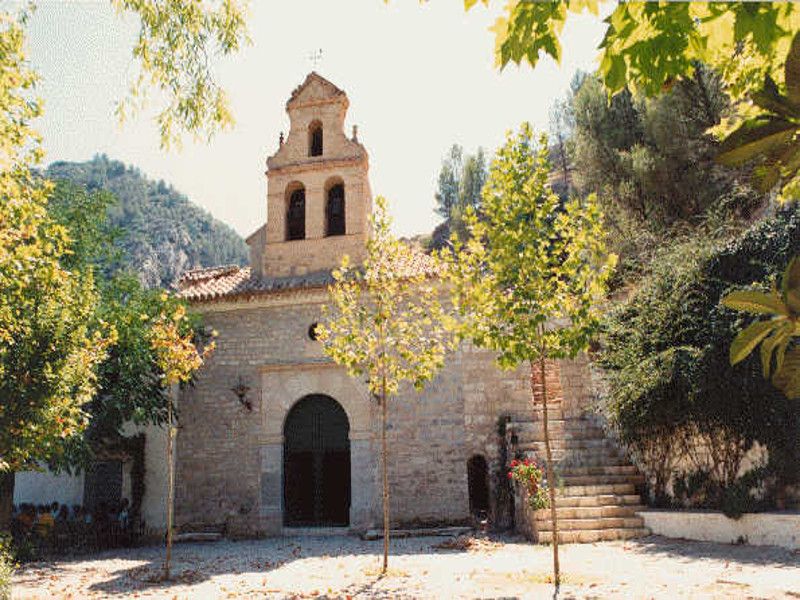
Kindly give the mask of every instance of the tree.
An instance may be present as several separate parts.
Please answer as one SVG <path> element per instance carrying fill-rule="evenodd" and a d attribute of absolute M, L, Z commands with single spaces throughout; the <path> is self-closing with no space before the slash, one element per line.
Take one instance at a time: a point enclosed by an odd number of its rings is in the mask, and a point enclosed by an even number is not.
<path fill-rule="evenodd" d="M 453 233 L 463 238 L 466 234 L 464 216 L 469 209 L 479 212 L 481 192 L 487 176 L 486 156 L 483 149 L 479 147 L 475 154 L 464 155 L 462 147 L 453 144 L 448 157 L 443 161 L 438 180 L 438 189 L 435 195 L 436 203 L 435 211 L 444 218 L 444 222 L 438 226 L 432 235 L 431 246 L 435 249 L 441 248 Z"/>
<path fill-rule="evenodd" d="M 435 258 L 422 256 L 411 247 L 393 237 L 385 199 L 378 196 L 371 223 L 371 234 L 367 244 L 367 257 L 362 267 L 352 267 L 346 256 L 340 268 L 334 272 L 336 283 L 329 288 L 330 304 L 326 309 L 324 321 L 316 330 L 325 353 L 337 363 L 345 366 L 352 377 L 366 377 L 369 391 L 379 404 L 381 411 L 381 446 L 384 546 L 382 572 L 387 571 L 390 533 L 387 427 L 388 404 L 390 399 L 398 395 L 404 383 L 409 383 L 420 391 L 443 365 L 450 340 L 446 327 L 448 320 L 439 298 L 441 291 L 433 278 L 438 275 Z"/>
<path fill-rule="evenodd" d="M 67 442 L 86 428 L 86 416 L 81 407 L 93 394 L 96 383 L 95 367 L 103 358 L 114 331 L 90 330 L 97 298 L 91 278 L 67 271 L 61 264 L 69 236 L 48 216 L 46 201 L 52 185 L 32 175 L 31 168 L 40 162 L 42 153 L 32 121 L 41 114 L 41 102 L 33 94 L 37 77 L 24 55 L 25 27 L 33 2 L 18 12 L 0 11 L 0 389 L 4 402 L 0 409 L 0 525 L 4 525 L 10 513 L 15 469 L 33 467 L 43 460 L 58 459 Z M 133 54 L 143 69 L 131 92 L 135 97 L 152 85 L 163 92 L 169 104 L 159 115 L 162 147 L 178 141 L 181 131 L 208 135 L 232 121 L 224 95 L 214 82 L 208 57 L 218 50 L 224 55 L 236 51 L 246 37 L 243 14 L 235 0 L 214 5 L 185 0 L 164 4 L 155 0 L 113 0 L 117 8 L 135 11 L 142 21 L 142 30 Z"/>
<path fill-rule="evenodd" d="M 91 419 L 84 435 L 76 437 L 67 452 L 58 461 L 50 460 L 50 465 L 57 468 L 82 468 L 90 462 L 97 450 L 123 436 L 123 428 L 127 423 L 162 425 L 167 422 L 168 405 L 171 401 L 170 390 L 163 384 L 156 354 L 151 344 L 152 324 L 163 314 L 172 314 L 185 304 L 177 298 L 164 295 L 162 290 L 144 288 L 135 274 L 121 269 L 117 243 L 128 235 L 111 224 L 108 210 L 116 205 L 116 199 L 103 189 L 91 191 L 67 181 L 58 181 L 48 204 L 48 212 L 56 222 L 67 229 L 69 237 L 67 251 L 60 261 L 63 267 L 93 278 L 96 283 L 98 298 L 94 319 L 114 328 L 115 342 L 109 346 L 105 358 L 98 364 L 96 390 L 90 402 L 83 407 Z M 187 313 L 183 329 L 199 340 L 204 336 L 199 315 Z"/>
<path fill-rule="evenodd" d="M 797 480 L 800 404 L 793 405 L 764 378 L 756 356 L 731 366 L 729 348 L 748 317 L 725 307 L 720 301 L 730 290 L 752 284 L 752 289 L 769 290 L 770 282 L 800 248 L 800 206 L 786 206 L 744 230 L 721 236 L 699 226 L 659 249 L 644 275 L 622 300 L 609 305 L 604 315 L 598 364 L 603 368 L 607 385 L 602 401 L 603 411 L 615 433 L 631 452 L 650 483 L 651 500 L 662 506 L 686 502 L 692 507 L 722 509 L 732 513 L 746 501 L 752 508 L 751 489 L 758 489 L 759 504 L 773 510 L 786 486 Z M 767 451 L 766 461 L 744 477 L 742 457 L 756 442 Z M 679 481 L 695 481 L 680 493 Z"/>
<path fill-rule="evenodd" d="M 203 349 L 198 349 L 196 337 L 192 329 L 184 305 L 178 305 L 173 312 L 162 312 L 152 324 L 150 332 L 150 342 L 156 356 L 156 361 L 161 373 L 161 383 L 166 388 L 172 390 L 178 385 L 188 383 L 215 347 L 215 343 L 211 340 Z M 177 431 L 172 398 L 166 398 L 166 413 L 167 437 L 166 454 L 168 477 L 167 499 L 166 550 L 163 576 L 166 581 L 170 578 L 170 566 L 173 535 L 174 493 L 174 465 L 173 446 Z M 165 303 L 168 298 L 165 292 L 161 298 Z"/>
<path fill-rule="evenodd" d="M 570 172 L 571 168 L 572 138 L 575 122 L 575 118 L 572 110 L 571 97 L 556 100 L 550 110 L 550 133 L 553 141 L 550 153 L 554 160 L 555 166 L 561 179 L 560 185 L 563 196 L 568 197 L 570 192 L 571 182 Z"/>
<path fill-rule="evenodd" d="M 449 152 L 449 156 L 443 160 L 438 179 L 438 189 L 435 195 L 436 204 L 435 211 L 437 214 L 445 219 L 451 218 L 453 211 L 460 203 L 460 183 L 462 175 L 463 165 L 463 149 L 458 145 L 454 143 Z"/>
<path fill-rule="evenodd" d="M 530 125 L 523 124 L 518 134 L 510 133 L 492 163 L 483 193 L 482 220 L 473 214 L 468 218 L 470 237 L 464 244 L 454 239 L 455 252 L 448 254 L 448 273 L 456 306 L 462 319 L 461 332 L 477 345 L 497 352 L 499 366 L 514 369 L 524 362 L 529 365 L 532 405 L 536 400 L 536 380 L 540 380 L 547 482 L 553 531 L 553 559 L 555 585 L 560 585 L 555 473 L 551 452 L 548 425 L 548 395 L 545 373 L 547 361 L 574 357 L 586 348 L 597 326 L 598 314 L 595 303 L 603 297 L 606 282 L 613 270 L 616 257 L 606 255 L 601 213 L 595 196 L 562 202 L 547 184 L 550 172 L 547 137 L 542 135 L 537 145 Z"/>
<path fill-rule="evenodd" d="M 600 49 L 599 76 L 612 95 L 626 89 L 652 97 L 683 79 L 691 78 L 699 65 L 706 65 L 721 75 L 725 90 L 738 105 L 746 120 L 728 140 L 730 149 L 760 140 L 764 143 L 789 139 L 787 129 L 797 130 L 797 115 L 774 123 L 775 93 L 785 89 L 793 104 L 800 95 L 785 77 L 784 68 L 791 47 L 800 45 L 800 6 L 791 2 L 621 2 L 605 21 L 608 25 Z M 588 11 L 597 15 L 599 0 L 566 0 L 551 2 L 510 1 L 494 26 L 496 58 L 501 68 L 511 62 L 518 64 L 525 62 L 534 67 L 543 53 L 560 62 L 562 51 L 560 36 L 568 16 Z M 796 195 L 800 189 L 800 142 L 795 142 L 789 152 L 771 158 L 770 165 L 787 195 Z M 770 107 L 757 100 L 766 94 L 774 96 Z M 463 0 L 468 11 L 478 0 Z M 724 131 L 726 135 L 731 133 L 735 120 Z M 746 103 L 751 98 L 756 101 L 755 107 Z"/>
<path fill-rule="evenodd" d="M 156 117 L 163 148 L 180 143 L 183 132 L 209 139 L 220 129 L 228 128 L 234 123 L 227 96 L 215 79 L 210 56 L 225 56 L 235 53 L 249 40 L 246 28 L 246 1 L 228 0 L 220 2 L 189 0 L 172 0 L 167 3 L 157 0 L 110 0 L 118 12 L 131 11 L 140 19 L 141 28 L 132 53 L 141 70 L 131 86 L 129 96 L 117 105 L 117 114 L 123 122 L 130 112 L 135 112 L 143 106 L 148 88 L 152 86 L 166 98 L 166 105 Z"/>
<path fill-rule="evenodd" d="M 96 385 L 96 367 L 105 357 L 107 346 L 113 339 L 113 331 L 92 320 L 98 301 L 92 277 L 65 269 L 61 262 L 67 257 L 69 239 L 67 232 L 47 214 L 47 200 L 52 187 L 33 175 L 28 167 L 41 159 L 38 137 L 29 124 L 41 111 L 38 102 L 29 96 L 36 78 L 27 65 L 23 51 L 24 36 L 20 24 L 4 15 L 0 16 L 0 108 L 0 397 L 4 400 L 0 406 L 0 526 L 7 526 L 13 495 L 14 473 L 19 470 L 38 467 L 41 462 L 55 459 L 64 453 L 71 439 L 82 432 L 88 420 L 82 406 L 93 396 Z"/>

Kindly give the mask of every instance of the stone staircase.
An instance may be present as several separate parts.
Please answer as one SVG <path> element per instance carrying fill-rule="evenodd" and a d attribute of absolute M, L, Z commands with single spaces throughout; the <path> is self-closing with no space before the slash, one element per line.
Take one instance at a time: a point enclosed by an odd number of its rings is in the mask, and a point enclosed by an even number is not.
<path fill-rule="evenodd" d="M 640 492 L 644 479 L 613 440 L 609 439 L 596 416 L 589 414 L 578 416 L 565 416 L 557 401 L 554 408 L 548 409 L 550 438 L 558 487 L 556 505 L 559 522 L 559 541 L 565 543 L 585 543 L 635 538 L 650 534 L 636 512 L 642 508 Z M 537 408 L 531 420 L 515 420 L 507 423 L 506 436 L 510 455 L 520 458 L 531 458 L 544 468 L 545 452 L 541 408 Z M 526 522 L 523 527 L 534 540 L 547 543 L 552 541 L 552 526 L 549 509 L 534 511 L 525 506 L 521 515 Z"/>

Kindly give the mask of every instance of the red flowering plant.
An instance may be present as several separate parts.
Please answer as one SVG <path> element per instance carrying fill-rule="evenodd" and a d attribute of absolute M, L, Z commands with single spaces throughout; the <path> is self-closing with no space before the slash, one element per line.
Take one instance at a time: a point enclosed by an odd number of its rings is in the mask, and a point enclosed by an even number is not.
<path fill-rule="evenodd" d="M 528 502 L 531 508 L 535 510 L 543 509 L 549 506 L 547 491 L 547 486 L 543 481 L 543 471 L 536 462 L 530 459 L 525 459 L 521 461 L 514 459 L 510 464 L 510 469 L 508 473 L 508 478 L 520 484 L 527 492 Z"/>

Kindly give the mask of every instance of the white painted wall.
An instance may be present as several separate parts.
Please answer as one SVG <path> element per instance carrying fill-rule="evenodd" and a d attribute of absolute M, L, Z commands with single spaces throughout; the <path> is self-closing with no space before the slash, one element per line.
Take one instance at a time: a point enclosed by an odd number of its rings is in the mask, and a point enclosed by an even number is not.
<path fill-rule="evenodd" d="M 84 479 L 83 473 L 73 476 L 66 474 L 54 474 L 48 471 L 38 472 L 31 471 L 17 473 L 15 479 L 14 504 L 26 503 L 41 504 L 56 502 L 70 506 L 83 503 Z"/>
<path fill-rule="evenodd" d="M 126 436 L 141 432 L 145 433 L 145 489 L 141 509 L 141 514 L 147 529 L 162 531 L 166 529 L 166 495 L 167 479 L 166 450 L 167 433 L 165 428 L 153 426 L 137 427 L 131 424 L 122 431 Z"/>
<path fill-rule="evenodd" d="M 745 543 L 753 545 L 769 545 L 780 546 L 794 550 L 800 549 L 800 512 L 788 511 L 782 512 L 745 514 L 739 519 L 730 519 L 720 512 L 707 510 L 688 511 L 680 510 L 643 510 L 638 513 L 644 520 L 644 525 L 651 530 L 653 534 L 676 538 L 724 543 Z"/>
<path fill-rule="evenodd" d="M 166 429 L 153 426 L 138 427 L 130 423 L 123 431 L 126 436 L 142 432 L 145 434 L 145 490 L 141 509 L 142 517 L 147 528 L 151 530 L 162 531 L 166 528 L 166 499 L 167 469 L 165 457 L 166 449 Z M 15 482 L 14 503 L 18 504 L 24 502 L 38 504 L 57 502 L 71 506 L 75 504 L 83 504 L 84 476 L 82 472 L 75 476 L 63 474 L 56 475 L 46 470 L 42 472 L 25 472 L 17 473 Z M 124 498 L 131 499 L 131 462 L 126 462 L 123 467 L 122 493 Z"/>

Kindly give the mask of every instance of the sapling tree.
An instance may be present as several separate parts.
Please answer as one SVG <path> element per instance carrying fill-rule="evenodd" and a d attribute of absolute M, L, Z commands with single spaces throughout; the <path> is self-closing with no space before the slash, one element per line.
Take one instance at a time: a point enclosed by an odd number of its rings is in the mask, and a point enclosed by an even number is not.
<path fill-rule="evenodd" d="M 195 373 L 202 365 L 206 357 L 213 351 L 216 343 L 212 340 L 202 348 L 198 347 L 195 332 L 192 327 L 190 319 L 183 304 L 175 303 L 173 310 L 162 312 L 154 321 L 150 330 L 150 342 L 155 354 L 157 364 L 161 372 L 162 385 L 169 388 L 189 382 Z M 167 436 L 166 453 L 168 477 L 166 527 L 166 550 L 163 576 L 166 581 L 170 578 L 170 564 L 173 533 L 174 493 L 174 466 L 173 445 L 176 433 L 173 399 L 169 394 L 166 398 L 167 408 Z M 161 300 L 166 304 L 169 299 L 165 292 Z"/>
<path fill-rule="evenodd" d="M 547 137 L 543 135 L 536 141 L 530 124 L 524 123 L 517 134 L 510 133 L 492 163 L 483 193 L 482 213 L 480 221 L 473 215 L 468 216 L 469 238 L 463 243 L 453 239 L 453 252 L 444 252 L 454 302 L 460 316 L 460 334 L 471 339 L 477 346 L 496 351 L 499 366 L 512 369 L 526 362 L 530 370 L 531 400 L 536 403 L 536 382 L 540 381 L 547 485 L 552 523 L 554 580 L 557 587 L 560 583 L 555 477 L 548 426 L 548 392 L 545 374 L 547 361 L 574 357 L 586 348 L 598 325 L 597 303 L 604 295 L 606 283 L 614 268 L 616 257 L 606 253 L 601 211 L 594 196 L 562 202 L 547 184 L 550 171 Z"/>
<path fill-rule="evenodd" d="M 395 238 L 390 231 L 391 222 L 385 198 L 378 197 L 372 218 L 370 236 L 367 242 L 367 256 L 362 266 L 352 266 L 345 255 L 340 268 L 334 272 L 335 283 L 329 287 L 330 303 L 325 308 L 324 320 L 317 328 L 318 339 L 322 342 L 325 353 L 337 363 L 344 366 L 352 377 L 366 378 L 369 391 L 379 404 L 381 413 L 381 451 L 384 546 L 382 570 L 385 574 L 388 567 L 389 535 L 389 497 L 387 431 L 388 401 L 397 396 L 404 382 L 420 391 L 443 365 L 452 337 L 448 332 L 448 317 L 440 300 L 441 288 L 438 284 L 436 259 L 425 255 Z"/>

